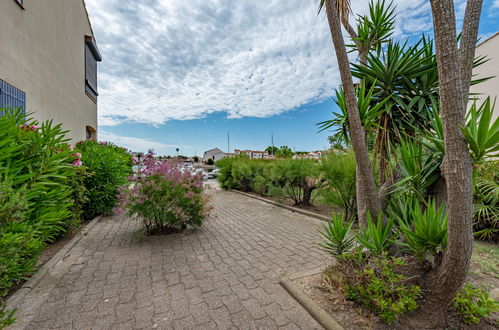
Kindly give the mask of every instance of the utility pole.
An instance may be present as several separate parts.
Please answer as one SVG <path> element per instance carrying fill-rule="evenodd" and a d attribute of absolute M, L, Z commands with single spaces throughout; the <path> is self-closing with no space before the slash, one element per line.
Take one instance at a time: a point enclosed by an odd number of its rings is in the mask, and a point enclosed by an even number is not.
<path fill-rule="evenodd" d="M 230 133 L 231 132 L 227 131 L 227 153 L 230 153 Z"/>
<path fill-rule="evenodd" d="M 271 135 L 271 142 L 272 150 L 271 148 L 272 152 L 272 155 L 275 155 L 274 146 L 274 141 L 273 132 Z"/>

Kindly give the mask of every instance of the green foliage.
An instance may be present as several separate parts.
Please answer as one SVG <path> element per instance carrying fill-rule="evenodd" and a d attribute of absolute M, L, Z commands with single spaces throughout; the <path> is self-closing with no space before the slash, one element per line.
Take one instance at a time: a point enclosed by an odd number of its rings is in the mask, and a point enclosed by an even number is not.
<path fill-rule="evenodd" d="M 84 206 L 84 219 L 91 219 L 99 215 L 106 214 L 110 214 L 112 209 L 116 204 L 119 187 L 127 183 L 127 177 L 132 174 L 132 165 L 131 156 L 125 149 L 110 143 L 99 142 L 92 140 L 78 142 L 75 149 L 81 153 L 83 165 L 88 169 L 88 175 L 84 181 L 87 191 L 85 195 L 88 201 Z"/>
<path fill-rule="evenodd" d="M 434 200 L 429 200 L 424 209 L 419 203 L 413 203 L 411 208 L 408 211 L 407 219 L 399 219 L 398 224 L 403 236 L 404 241 L 403 245 L 408 246 L 413 253 L 421 259 L 429 254 L 435 255 L 444 251 L 447 244 L 447 215 L 443 205 L 437 207 Z"/>
<path fill-rule="evenodd" d="M 402 189 L 402 193 L 414 195 L 421 200 L 424 200 L 429 188 L 439 179 L 440 175 L 439 167 L 441 163 L 441 159 L 423 148 L 423 144 L 413 139 L 401 139 L 399 146 L 400 159 L 399 166 L 399 172 L 402 178 L 396 185 L 398 189 Z"/>
<path fill-rule="evenodd" d="M 356 42 L 360 44 L 360 47 L 367 50 L 380 48 L 379 47 L 384 43 L 388 42 L 393 32 L 395 21 L 395 8 L 392 1 L 387 4 L 384 0 L 380 1 L 371 1 L 369 4 L 369 14 L 364 16 L 359 16 L 357 20 L 357 31 L 358 39 L 354 40 Z"/>
<path fill-rule="evenodd" d="M 151 152 L 145 162 L 146 167 L 141 176 L 131 185 L 121 188 L 119 199 L 119 207 L 127 211 L 128 215 L 137 217 L 148 234 L 166 234 L 178 232 L 189 226 L 200 227 L 207 211 L 206 200 L 203 196 L 203 183 L 201 174 L 192 174 L 187 171 L 182 171 L 178 164 L 165 161 L 155 161 Z"/>
<path fill-rule="evenodd" d="M 235 157 L 220 160 L 217 165 L 220 169 L 220 176 L 217 178 L 223 189 L 236 189 L 244 191 L 253 191 L 263 195 L 272 196 L 283 196 L 292 199 L 296 205 L 309 205 L 316 196 L 315 190 L 321 187 L 324 181 L 320 178 L 321 174 L 319 164 L 312 160 L 308 159 L 300 159 L 258 160 Z"/>
<path fill-rule="evenodd" d="M 405 262 L 400 258 L 381 256 L 383 257 L 374 258 L 366 265 L 354 275 L 351 276 L 346 287 L 346 297 L 360 304 L 364 305 L 379 315 L 383 321 L 389 324 L 393 322 L 397 317 L 406 312 L 416 309 L 417 305 L 416 300 L 420 295 L 420 288 L 415 285 L 405 285 L 406 277 L 396 272 L 397 268 L 405 266 Z"/>
<path fill-rule="evenodd" d="M 321 203 L 336 206 L 344 210 L 346 219 L 356 216 L 356 166 L 354 153 L 350 151 L 345 153 L 333 153 L 322 159 L 320 168 L 322 177 L 325 181 L 319 192 L 321 197 Z"/>
<path fill-rule="evenodd" d="M 79 214 L 75 213 L 73 195 L 78 181 L 72 181 L 78 171 L 77 166 L 73 166 L 79 157 L 71 151 L 60 125 L 54 125 L 49 121 L 40 125 L 29 118 L 20 109 L 14 110 L 10 109 L 0 109 L 5 114 L 0 117 L 0 305 L 11 287 L 15 286 L 34 272 L 38 255 L 47 242 L 51 242 L 80 221 Z M 2 308 L 0 319 L 0 324 L 10 323 L 12 315 Z"/>
<path fill-rule="evenodd" d="M 346 219 L 342 213 L 341 216 L 334 214 L 332 220 L 328 220 L 327 224 L 323 224 L 323 231 L 320 233 L 323 237 L 323 241 L 320 246 L 335 257 L 340 257 L 344 255 L 349 252 L 352 248 L 355 242 L 355 236 L 350 232 L 354 221 L 347 222 L 343 219 Z"/>
<path fill-rule="evenodd" d="M 214 165 L 215 163 L 213 159 L 209 158 L 206 163 L 208 164 L 206 165 Z"/>
<path fill-rule="evenodd" d="M 468 323 L 480 323 L 481 319 L 482 318 L 490 316 L 494 312 L 499 311 L 499 303 L 490 298 L 488 292 L 484 292 L 480 289 L 473 287 L 471 283 L 465 283 L 454 299 L 452 306 L 459 314 L 463 322 Z"/>
<path fill-rule="evenodd" d="M 499 161 L 495 160 L 489 160 L 487 161 L 483 161 L 476 166 L 476 174 L 473 193 L 474 215 L 474 224 L 475 236 L 481 239 L 491 240 L 495 241 L 499 240 Z"/>
<path fill-rule="evenodd" d="M 0 329 L 3 329 L 10 325 L 12 325 L 16 320 L 14 316 L 16 311 L 17 310 L 8 310 L 5 304 L 2 305 L 0 305 Z"/>
<path fill-rule="evenodd" d="M 494 122 L 492 120 L 493 116 L 494 104 L 491 104 L 490 97 L 487 97 L 480 107 L 477 107 L 476 100 L 472 105 L 467 114 L 467 124 L 462 130 L 470 149 L 470 154 L 474 163 L 478 163 L 488 157 L 495 157 L 499 156 L 499 118 L 496 118 Z"/>
<path fill-rule="evenodd" d="M 275 152 L 275 156 L 279 158 L 292 158 L 293 154 L 294 154 L 292 150 L 287 146 L 282 146 Z"/>
<path fill-rule="evenodd" d="M 376 222 L 373 222 L 370 213 L 367 214 L 367 224 L 365 228 L 361 231 L 356 234 L 356 238 L 359 244 L 368 250 L 371 254 L 376 255 L 381 255 L 386 252 L 388 248 L 392 243 L 392 230 L 394 222 L 394 218 L 390 217 L 385 225 L 383 225 L 383 214 L 380 212 L 378 215 Z"/>

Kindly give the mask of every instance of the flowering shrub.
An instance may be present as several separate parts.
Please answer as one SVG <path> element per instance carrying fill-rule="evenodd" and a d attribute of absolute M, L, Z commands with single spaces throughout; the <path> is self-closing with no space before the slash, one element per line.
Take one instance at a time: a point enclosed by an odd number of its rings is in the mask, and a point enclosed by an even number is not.
<path fill-rule="evenodd" d="M 81 192 L 82 186 L 75 180 L 78 169 L 78 155 L 73 154 L 60 125 L 53 125 L 50 121 L 40 124 L 30 119 L 21 110 L 0 109 L 4 114 L 0 119 L 0 329 L 5 320 L 10 314 L 2 307 L 4 298 L 11 288 L 34 272 L 38 254 L 47 244 L 62 235 L 80 221 L 80 216 L 75 210 L 78 195 L 75 191 Z"/>
<path fill-rule="evenodd" d="M 107 142 L 98 142 L 94 140 L 81 141 L 76 144 L 74 153 L 72 155 L 74 158 L 72 165 L 77 167 L 83 164 L 87 169 L 87 175 L 83 181 L 86 189 L 85 197 L 86 201 L 83 207 L 83 215 L 85 219 L 91 219 L 99 215 L 111 213 L 112 209 L 116 204 L 118 193 L 118 188 L 127 183 L 127 177 L 132 174 L 132 162 L 131 155 L 123 148 Z"/>
<path fill-rule="evenodd" d="M 203 189 L 202 174 L 193 174 L 181 168 L 178 163 L 167 161 L 159 161 L 154 159 L 154 154 L 151 150 L 145 157 L 143 164 L 145 168 L 139 177 L 134 177 L 134 183 L 124 187 L 120 190 L 118 212 L 126 211 L 128 215 L 136 217 L 142 224 L 146 233 L 151 234 L 169 234 L 184 230 L 187 226 L 200 227 L 207 211 L 206 204 L 206 197 L 202 195 Z"/>

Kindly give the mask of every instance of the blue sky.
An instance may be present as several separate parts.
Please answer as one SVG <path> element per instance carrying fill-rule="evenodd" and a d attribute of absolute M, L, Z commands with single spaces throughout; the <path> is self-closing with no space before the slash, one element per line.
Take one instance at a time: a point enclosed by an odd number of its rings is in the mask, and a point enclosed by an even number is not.
<path fill-rule="evenodd" d="M 272 133 L 276 145 L 286 145 L 299 151 L 324 149 L 327 145 L 327 132 L 317 133 L 316 123 L 328 119 L 335 108 L 332 96 L 339 83 L 336 61 L 325 17 L 316 15 L 315 1 L 291 0 L 248 0 L 240 3 L 229 0 L 160 0 L 156 1 L 86 0 L 95 35 L 104 60 L 99 65 L 99 139 L 111 141 L 136 151 L 144 151 L 152 147 L 160 154 L 174 154 L 177 147 L 186 155 L 202 155 L 203 151 L 216 147 L 227 150 L 227 132 L 230 131 L 230 148 L 263 149 L 270 144 Z M 396 0 L 398 16 L 394 37 L 403 40 L 432 30 L 429 1 L 419 0 Z M 487 38 L 499 29 L 499 0 L 485 0 L 480 30 L 481 38 Z M 352 0 L 352 10 L 358 14 L 366 13 L 366 0 Z M 464 0 L 456 0 L 457 15 L 461 18 L 464 11 Z"/>

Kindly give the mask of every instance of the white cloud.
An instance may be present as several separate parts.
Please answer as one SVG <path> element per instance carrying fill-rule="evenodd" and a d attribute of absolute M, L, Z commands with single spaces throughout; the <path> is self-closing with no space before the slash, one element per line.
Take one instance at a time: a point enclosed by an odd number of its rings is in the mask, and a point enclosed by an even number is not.
<path fill-rule="evenodd" d="M 499 0 L 494 0 L 493 7 L 494 8 L 499 8 Z"/>
<path fill-rule="evenodd" d="M 153 141 L 147 139 L 124 136 L 117 135 L 106 131 L 100 130 L 98 136 L 99 141 L 113 142 L 113 143 L 131 150 L 139 152 L 139 151 L 146 152 L 150 149 L 154 149 L 156 153 L 162 154 L 170 152 L 176 148 L 185 149 L 189 149 L 193 147 L 189 146 L 182 146 L 166 144 L 161 142 Z"/>
<path fill-rule="evenodd" d="M 317 16 L 316 3 L 312 0 L 250 0 L 244 1 L 222 0 L 164 0 L 158 1 L 86 0 L 99 47 L 104 59 L 99 68 L 99 111 L 100 125 L 114 125 L 129 121 L 158 125 L 172 119 L 194 119 L 216 111 L 226 111 L 229 117 L 255 116 L 264 117 L 283 112 L 307 103 L 320 101 L 333 95 L 333 90 L 339 85 L 339 75 L 325 15 Z M 405 36 L 431 29 L 431 20 L 428 2 L 423 0 L 398 0 L 397 36 Z M 353 0 L 352 7 L 356 13 L 366 12 L 366 0 Z"/>

